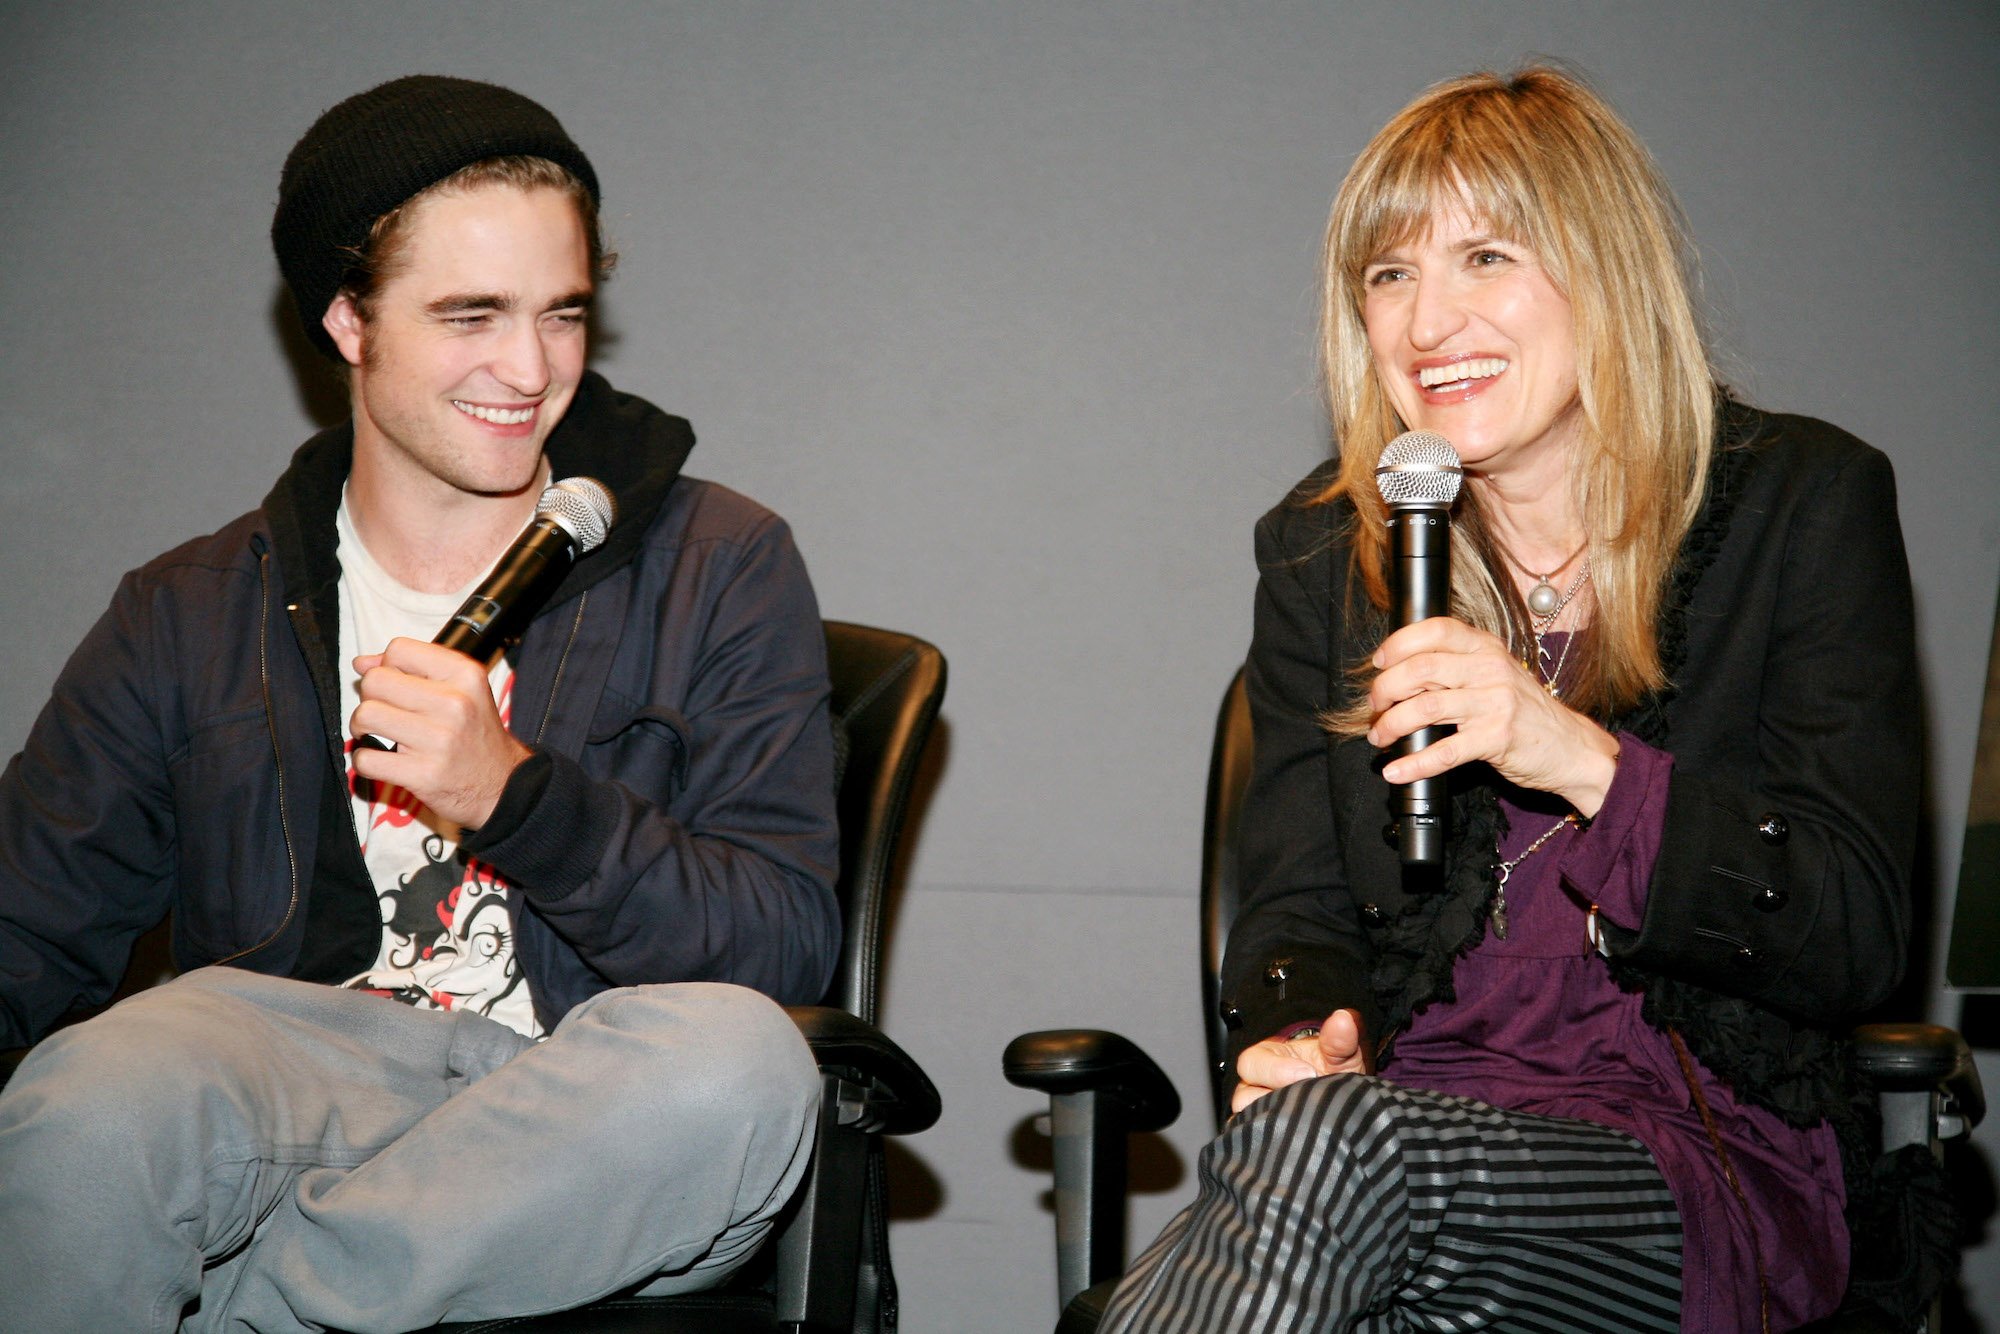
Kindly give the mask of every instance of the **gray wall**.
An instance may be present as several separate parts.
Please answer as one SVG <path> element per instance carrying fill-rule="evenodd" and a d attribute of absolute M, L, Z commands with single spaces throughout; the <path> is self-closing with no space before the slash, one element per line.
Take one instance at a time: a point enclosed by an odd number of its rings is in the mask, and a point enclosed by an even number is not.
<path fill-rule="evenodd" d="M 1329 196 L 1369 132 L 1431 79 L 1544 51 L 1580 61 L 1653 145 L 1703 240 L 1715 317 L 1733 376 L 1757 401 L 1835 419 L 1894 456 L 1916 576 L 1929 713 L 1936 878 L 1953 883 L 2000 552 L 2000 464 L 1988 415 L 1993 386 L 2000 22 L 1991 4 L 1841 5 L 938 3 L 266 5 L 262 3 L 7 5 L 0 65 L 1 398 L 9 417 L 0 472 L 0 754 L 15 750 L 59 665 L 125 568 L 256 503 L 325 393 L 294 376 L 265 231 L 283 153 L 319 109 L 375 81 L 421 69 L 497 79 L 545 100 L 595 158 L 624 265 L 608 296 L 603 370 L 697 423 L 696 470 L 754 494 L 794 522 L 828 614 L 921 631 L 952 658 L 945 755 L 910 865 L 888 969 L 888 1026 L 936 1075 L 948 1112 L 899 1162 L 907 1214 L 895 1237 L 912 1331 L 1032 1330 L 1053 1312 L 1044 1179 L 1032 1172 L 1031 1099 L 1000 1081 L 997 1052 L 1017 1030 L 1078 1022 L 1122 1028 L 1161 1055 L 1194 1106 L 1202 1096 L 1191 971 L 1200 802 L 1212 708 L 1248 637 L 1251 522 L 1326 449 L 1310 348 L 1315 252 Z M 1145 1154 L 1137 1227 L 1149 1236 L 1186 1195 L 1206 1117 L 1196 1112 Z M 1974 1302 L 2000 1314 L 2000 1260 L 1979 1258 Z"/>

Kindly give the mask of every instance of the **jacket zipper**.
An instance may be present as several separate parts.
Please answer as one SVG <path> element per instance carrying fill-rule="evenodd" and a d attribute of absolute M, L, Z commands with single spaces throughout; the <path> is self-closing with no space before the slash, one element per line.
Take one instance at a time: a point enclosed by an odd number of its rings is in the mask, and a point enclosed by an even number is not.
<path fill-rule="evenodd" d="M 280 828 L 285 848 L 290 879 L 290 896 L 285 914 L 276 928 L 264 939 L 256 944 L 214 961 L 216 965 L 228 964 L 261 950 L 274 942 L 285 930 L 295 915 L 299 899 L 299 882 L 297 860 L 288 818 L 285 796 L 285 770 L 271 694 L 268 652 L 268 633 L 270 608 L 269 551 L 259 551 L 260 590 L 259 647 L 260 681 L 268 729 L 270 734 L 277 788 Z"/>
<path fill-rule="evenodd" d="M 534 736 L 530 740 L 531 744 L 540 745 L 550 720 L 569 656 L 579 633 L 588 598 L 588 589 L 579 598 L 577 608 L 551 683 L 550 692 Z"/>

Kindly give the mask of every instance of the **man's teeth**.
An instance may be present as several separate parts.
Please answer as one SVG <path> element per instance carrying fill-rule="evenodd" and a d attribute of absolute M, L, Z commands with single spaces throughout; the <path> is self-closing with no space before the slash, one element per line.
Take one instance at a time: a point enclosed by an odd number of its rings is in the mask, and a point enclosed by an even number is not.
<path fill-rule="evenodd" d="M 1510 365 L 1506 360 L 1498 358 L 1475 358 L 1447 365 L 1422 368 L 1418 375 L 1420 385 L 1428 389 L 1470 380 L 1488 378 L 1499 374 Z"/>
<path fill-rule="evenodd" d="M 514 410 L 490 408 L 454 400 L 453 405 L 462 412 L 489 423 L 506 425 L 521 424 L 530 420 L 534 414 L 534 405 Z"/>

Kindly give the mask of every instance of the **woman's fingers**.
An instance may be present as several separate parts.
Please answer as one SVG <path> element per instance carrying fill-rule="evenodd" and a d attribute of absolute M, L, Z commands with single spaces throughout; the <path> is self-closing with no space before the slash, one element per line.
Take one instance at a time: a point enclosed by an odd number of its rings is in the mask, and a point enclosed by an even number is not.
<path fill-rule="evenodd" d="M 1504 645 L 1494 636 L 1450 617 L 1433 617 L 1398 629 L 1388 636 L 1373 655 L 1372 664 L 1379 670 L 1388 668 L 1412 656 L 1430 652 L 1467 653 L 1488 646 L 1499 647 L 1504 653 Z"/>
<path fill-rule="evenodd" d="M 1289 1042 L 1272 1038 L 1249 1047 L 1238 1057 L 1237 1072 L 1241 1082 L 1269 1089 L 1281 1088 L 1324 1072 L 1315 1068 L 1306 1051 Z"/>
<path fill-rule="evenodd" d="M 1453 689 L 1427 690 L 1393 705 L 1378 716 L 1366 735 L 1369 743 L 1382 749 L 1420 729 L 1433 726 L 1450 725 L 1460 729 L 1475 728 L 1506 730 L 1520 711 L 1521 699 L 1511 686 L 1496 684 Z M 1484 752 L 1461 752 L 1460 760 L 1486 757 Z"/>
<path fill-rule="evenodd" d="M 1520 665 L 1497 639 L 1487 637 L 1486 642 L 1473 644 L 1464 650 L 1428 649 L 1402 657 L 1379 671 L 1370 686 L 1370 703 L 1378 714 L 1400 701 L 1426 692 L 1479 686 L 1516 685 L 1524 675 Z"/>

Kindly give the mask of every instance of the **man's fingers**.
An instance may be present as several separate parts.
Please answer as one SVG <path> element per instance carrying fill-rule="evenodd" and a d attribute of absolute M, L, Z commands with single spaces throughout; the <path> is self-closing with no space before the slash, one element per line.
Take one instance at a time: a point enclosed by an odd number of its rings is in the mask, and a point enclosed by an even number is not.
<path fill-rule="evenodd" d="M 430 680 L 458 682 L 462 685 L 476 680 L 483 684 L 488 678 L 487 666 L 462 653 L 427 642 L 399 636 L 390 641 L 380 656 L 380 664 L 408 674 Z"/>
<path fill-rule="evenodd" d="M 436 749 L 436 729 L 422 714 L 377 700 L 364 700 L 349 717 L 349 734 L 354 737 L 373 736 L 382 740 L 394 742 L 400 751 L 413 745 L 420 749 Z M 377 759 L 388 753 L 357 747 L 353 753 L 357 757 L 365 754 Z M 386 775 L 367 771 L 356 759 L 357 772 L 372 779 L 382 779 Z"/>
<path fill-rule="evenodd" d="M 446 650 L 450 657 L 459 657 L 476 671 L 472 676 L 434 676 L 410 671 L 386 660 L 362 676 L 357 686 L 362 706 L 381 705 L 417 719 L 433 720 L 440 727 L 467 727 L 489 706 L 492 697 L 486 676 L 467 660 Z"/>

